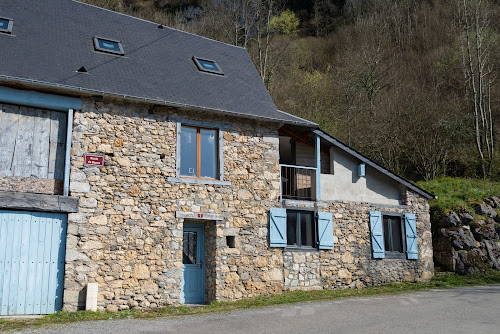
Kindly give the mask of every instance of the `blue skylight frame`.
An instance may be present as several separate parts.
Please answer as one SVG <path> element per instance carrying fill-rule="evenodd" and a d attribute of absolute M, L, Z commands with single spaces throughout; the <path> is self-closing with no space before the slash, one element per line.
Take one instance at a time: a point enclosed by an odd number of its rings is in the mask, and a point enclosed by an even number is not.
<path fill-rule="evenodd" d="M 95 50 L 97 51 L 118 55 L 124 55 L 124 52 L 123 47 L 120 41 L 114 40 L 112 39 L 99 37 L 95 36 L 93 39 L 94 45 Z"/>
<path fill-rule="evenodd" d="M 0 17 L 0 33 L 12 34 L 13 23 L 13 20 L 8 18 Z"/>
<path fill-rule="evenodd" d="M 224 75 L 224 74 L 217 63 L 215 61 L 207 59 L 195 57 L 192 58 L 198 69 L 198 70 L 219 75 Z"/>

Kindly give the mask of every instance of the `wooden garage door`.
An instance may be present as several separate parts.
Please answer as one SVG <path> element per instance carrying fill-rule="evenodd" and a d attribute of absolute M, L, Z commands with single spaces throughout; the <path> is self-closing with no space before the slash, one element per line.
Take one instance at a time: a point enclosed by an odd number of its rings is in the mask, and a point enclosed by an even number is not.
<path fill-rule="evenodd" d="M 0 210 L 0 315 L 51 314 L 61 309 L 62 303 L 67 218 L 67 214 L 35 212 Z"/>

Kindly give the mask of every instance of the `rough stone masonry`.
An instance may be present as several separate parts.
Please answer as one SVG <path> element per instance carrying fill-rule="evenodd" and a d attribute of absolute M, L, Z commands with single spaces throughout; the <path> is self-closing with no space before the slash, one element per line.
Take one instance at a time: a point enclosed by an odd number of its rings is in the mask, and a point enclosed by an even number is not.
<path fill-rule="evenodd" d="M 366 203 L 334 202 L 324 204 L 334 215 L 335 249 L 308 253 L 285 251 L 280 248 L 270 248 L 268 240 L 268 212 L 271 207 L 280 207 L 279 143 L 278 134 L 279 124 L 211 114 L 209 122 L 221 125 L 223 135 L 224 180 L 231 183 L 199 184 L 173 180 L 176 175 L 176 127 L 178 121 L 184 119 L 204 121 L 208 115 L 192 111 L 181 111 L 169 108 L 109 99 L 87 99 L 81 112 L 75 114 L 72 143 L 70 187 L 71 196 L 80 198 L 80 213 L 69 214 L 64 289 L 64 310 L 74 310 L 84 307 L 86 284 L 93 282 L 99 283 L 98 308 L 113 311 L 135 307 L 147 308 L 180 303 L 182 268 L 182 238 L 184 218 L 178 218 L 175 212 L 212 213 L 224 218 L 218 220 L 204 221 L 206 233 L 206 300 L 231 300 L 265 294 L 275 294 L 287 289 L 363 287 L 393 281 L 430 279 L 433 272 L 431 235 L 427 201 L 403 188 L 405 206 L 377 208 L 389 212 L 416 212 L 420 258 L 416 261 L 386 259 L 371 260 L 368 212 L 372 206 Z M 104 168 L 83 165 L 83 153 L 102 153 L 105 157 Z M 226 244 L 226 236 L 234 237 L 234 249 Z"/>

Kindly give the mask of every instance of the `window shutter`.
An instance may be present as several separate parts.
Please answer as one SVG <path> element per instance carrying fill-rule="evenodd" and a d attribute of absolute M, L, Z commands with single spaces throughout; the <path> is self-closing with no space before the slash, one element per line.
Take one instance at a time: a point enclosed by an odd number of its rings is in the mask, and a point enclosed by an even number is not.
<path fill-rule="evenodd" d="M 287 243 L 286 218 L 286 209 L 282 208 L 270 208 L 270 247 L 286 247 Z"/>
<path fill-rule="evenodd" d="M 407 256 L 408 259 L 418 259 L 418 245 L 417 240 L 416 219 L 416 215 L 408 213 L 404 215 L 405 223 L 406 236 Z"/>
<path fill-rule="evenodd" d="M 373 258 L 385 258 L 384 238 L 383 234 L 383 230 L 382 217 L 381 212 L 377 211 L 370 211 L 370 218 L 371 238 L 372 246 Z"/>
<path fill-rule="evenodd" d="M 318 212 L 318 245 L 319 249 L 333 249 L 334 247 L 333 229 L 332 218 L 332 213 L 328 212 Z"/>

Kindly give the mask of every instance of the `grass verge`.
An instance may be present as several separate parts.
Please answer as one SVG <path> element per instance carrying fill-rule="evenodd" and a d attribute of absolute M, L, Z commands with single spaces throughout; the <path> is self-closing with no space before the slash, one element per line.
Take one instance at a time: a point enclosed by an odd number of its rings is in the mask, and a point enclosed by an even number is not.
<path fill-rule="evenodd" d="M 430 192 L 439 198 L 430 201 L 431 211 L 434 215 L 438 216 L 445 213 L 450 210 L 455 211 L 461 207 L 465 207 L 471 210 L 471 205 L 475 202 L 482 202 L 483 200 L 492 196 L 500 196 L 500 183 L 482 179 L 471 179 L 447 177 L 428 181 L 423 181 L 417 182 L 418 186 Z"/>
<path fill-rule="evenodd" d="M 0 331 L 39 327 L 54 324 L 63 324 L 81 321 L 102 320 L 132 318 L 143 319 L 184 315 L 197 315 L 271 306 L 307 302 L 331 300 L 358 297 L 365 297 L 383 295 L 390 295 L 434 289 L 441 289 L 468 286 L 500 283 L 500 271 L 491 271 L 486 274 L 469 276 L 462 276 L 453 274 L 434 277 L 430 282 L 415 282 L 393 283 L 376 287 L 365 288 L 360 290 L 353 289 L 337 290 L 322 290 L 285 292 L 279 295 L 257 297 L 230 302 L 215 302 L 209 305 L 192 308 L 185 306 L 172 306 L 148 310 L 125 310 L 114 313 L 108 312 L 103 313 L 86 311 L 72 312 L 61 312 L 35 319 L 12 320 L 0 319 Z"/>

